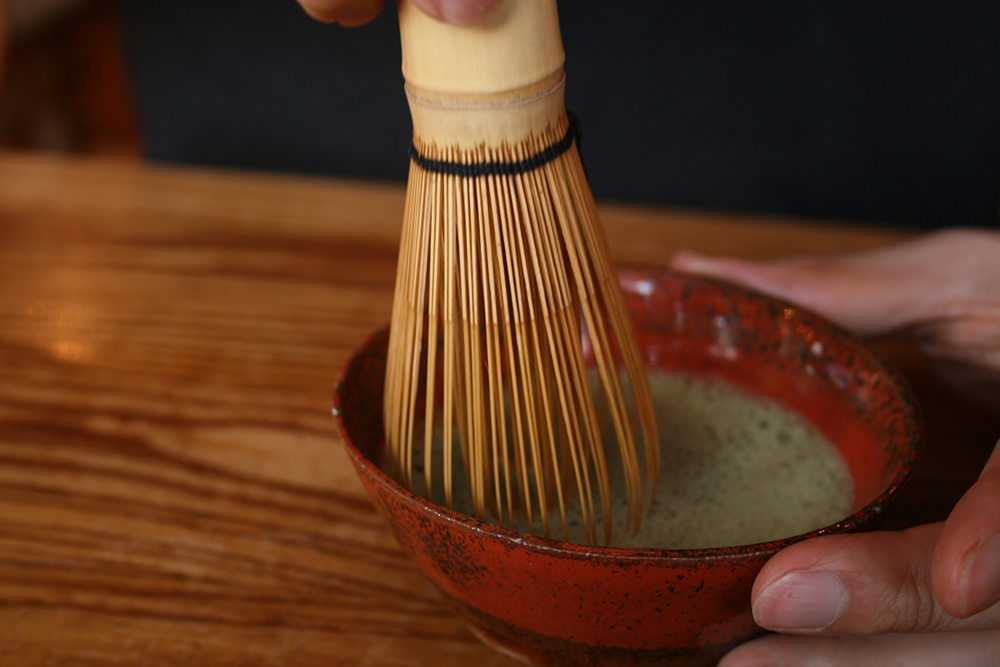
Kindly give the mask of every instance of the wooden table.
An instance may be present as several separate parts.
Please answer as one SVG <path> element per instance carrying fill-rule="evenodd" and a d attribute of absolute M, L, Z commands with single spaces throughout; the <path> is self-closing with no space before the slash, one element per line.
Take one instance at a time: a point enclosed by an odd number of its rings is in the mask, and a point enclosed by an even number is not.
<path fill-rule="evenodd" d="M 511 661 L 480 645 L 449 612 L 438 593 L 405 558 L 364 494 L 338 440 L 330 413 L 331 386 L 352 350 L 388 319 L 403 198 L 398 186 L 146 166 L 134 163 L 0 153 L 0 665 L 436 665 L 512 665 Z M 606 205 L 602 215 L 618 262 L 662 266 L 679 247 L 759 258 L 875 247 L 904 238 L 900 232 Z M 929 445 L 917 476 L 890 522 L 893 528 L 941 518 L 973 480 L 1000 432 L 1000 418 L 977 410 L 940 387 L 905 343 L 884 340 L 883 345 L 911 378 L 925 406 Z"/>

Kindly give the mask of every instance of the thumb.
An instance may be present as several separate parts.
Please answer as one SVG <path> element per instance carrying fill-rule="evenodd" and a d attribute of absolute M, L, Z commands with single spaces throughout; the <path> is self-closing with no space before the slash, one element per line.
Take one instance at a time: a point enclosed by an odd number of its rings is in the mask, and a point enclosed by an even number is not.
<path fill-rule="evenodd" d="M 754 619 L 764 628 L 790 634 L 860 635 L 988 629 L 1000 625 L 1000 606 L 995 606 L 967 619 L 958 619 L 946 612 L 934 595 L 932 581 L 932 555 L 943 529 L 942 523 L 902 531 L 826 536 L 794 545 L 772 558 L 755 581 L 752 597 Z"/>
<path fill-rule="evenodd" d="M 913 324 L 955 314 L 956 304 L 1000 298 L 1000 270 L 996 258 L 1000 248 L 1000 234 L 963 230 L 949 230 L 923 236 L 889 247 L 853 254 L 801 257 L 765 263 L 728 258 L 713 258 L 691 253 L 677 253 L 671 264 L 673 269 L 728 280 L 794 303 L 818 313 L 844 327 L 864 335 L 871 335 L 895 332 Z"/>
<path fill-rule="evenodd" d="M 686 252 L 676 254 L 671 263 L 672 269 L 731 281 L 763 293 L 788 301 L 817 313 L 843 327 L 865 335 L 887 333 L 908 323 L 900 317 L 910 310 L 907 297 L 911 295 L 907 281 L 900 281 L 882 276 L 877 280 L 845 256 L 830 256 L 800 257 L 769 263 L 762 263 L 732 258 L 714 258 Z"/>

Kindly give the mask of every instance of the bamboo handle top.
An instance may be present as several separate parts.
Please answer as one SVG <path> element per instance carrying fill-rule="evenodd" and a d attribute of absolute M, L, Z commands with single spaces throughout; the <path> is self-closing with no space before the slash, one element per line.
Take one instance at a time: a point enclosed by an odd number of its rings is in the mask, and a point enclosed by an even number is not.
<path fill-rule="evenodd" d="M 430 18 L 408 0 L 399 0 L 399 16 L 402 50 L 402 69 L 409 88 L 431 96 L 476 96 L 528 89 L 528 95 L 540 85 L 551 85 L 552 78 L 561 79 L 564 58 L 555 0 L 506 0 L 490 17 L 472 27 L 457 27 Z"/>

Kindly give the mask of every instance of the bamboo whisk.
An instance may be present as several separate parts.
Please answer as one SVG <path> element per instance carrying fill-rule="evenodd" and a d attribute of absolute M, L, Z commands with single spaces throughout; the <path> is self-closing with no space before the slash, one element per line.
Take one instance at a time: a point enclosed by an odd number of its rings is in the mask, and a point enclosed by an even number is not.
<path fill-rule="evenodd" d="M 628 507 L 627 525 L 638 530 L 643 504 L 642 467 L 646 468 L 648 489 L 654 488 L 659 454 L 652 403 L 643 365 L 563 103 L 563 53 L 554 0 L 507 0 L 496 14 L 472 28 L 457 28 L 427 18 L 407 0 L 399 0 L 404 73 L 414 132 L 388 353 L 384 409 L 387 450 L 391 472 L 408 488 L 422 487 L 425 495 L 443 492 L 446 505 L 452 506 L 458 466 L 462 466 L 475 515 L 513 527 L 518 520 L 532 533 L 540 521 L 543 535 L 550 536 L 550 515 L 557 510 L 567 539 L 566 503 L 579 502 L 587 541 L 597 543 L 598 510 L 603 521 L 605 544 L 611 536 L 610 481 L 600 425 L 602 416 L 613 424 L 617 448 L 608 448 L 608 455 L 621 457 Z M 581 329 L 586 329 L 598 381 L 593 390 Z M 461 460 L 452 450 L 457 439 Z"/>

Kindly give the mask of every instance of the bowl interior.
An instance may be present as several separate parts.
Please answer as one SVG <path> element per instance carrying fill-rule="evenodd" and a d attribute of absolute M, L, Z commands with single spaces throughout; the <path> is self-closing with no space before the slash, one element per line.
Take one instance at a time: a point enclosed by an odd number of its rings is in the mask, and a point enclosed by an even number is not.
<path fill-rule="evenodd" d="M 675 274 L 623 271 L 621 278 L 626 299 L 648 367 L 663 370 L 691 372 L 707 378 L 719 379 L 788 407 L 816 426 L 840 452 L 850 470 L 854 483 L 853 512 L 875 503 L 880 506 L 893 497 L 913 466 L 920 437 L 920 422 L 913 393 L 899 374 L 883 357 L 862 340 L 805 311 L 771 298 L 721 282 Z"/>
<path fill-rule="evenodd" d="M 796 307 L 742 288 L 702 278 L 662 271 L 622 270 L 620 275 L 625 298 L 648 369 L 689 373 L 726 382 L 789 407 L 815 425 L 841 453 L 854 479 L 852 514 L 836 525 L 793 538 L 802 539 L 818 532 L 852 530 L 870 523 L 898 494 L 915 461 L 921 431 L 916 404 L 908 386 L 885 359 L 859 339 Z M 368 474 L 384 477 L 380 469 L 383 448 L 382 395 L 388 333 L 386 329 L 374 335 L 346 367 L 334 400 L 348 446 L 371 465 Z M 409 494 L 386 478 L 401 494 Z"/>

